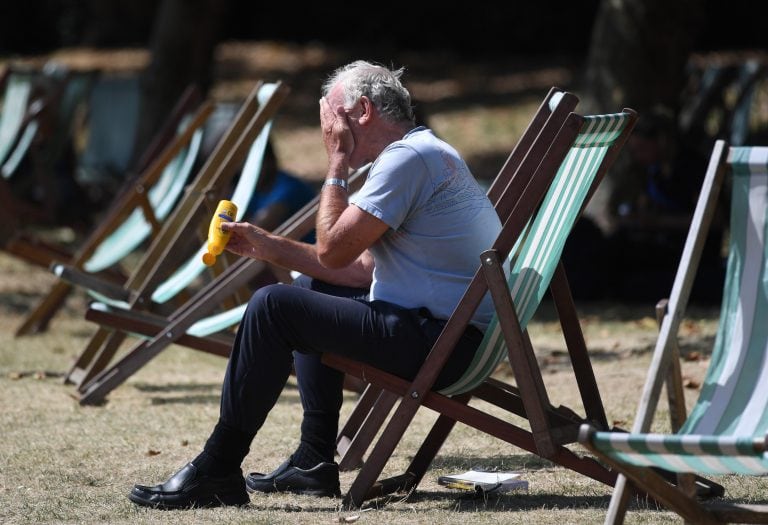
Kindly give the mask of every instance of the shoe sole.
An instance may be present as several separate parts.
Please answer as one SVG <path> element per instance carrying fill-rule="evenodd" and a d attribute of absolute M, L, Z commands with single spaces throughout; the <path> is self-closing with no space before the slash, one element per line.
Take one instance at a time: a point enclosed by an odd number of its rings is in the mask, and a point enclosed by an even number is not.
<path fill-rule="evenodd" d="M 225 506 L 244 506 L 250 504 L 250 499 L 246 494 L 245 502 L 242 498 L 242 495 L 236 494 L 215 495 L 207 500 L 185 505 L 161 501 L 159 502 L 149 501 L 131 492 L 128 497 L 130 501 L 141 506 L 162 510 L 179 510 L 195 508 L 211 508 Z"/>
<path fill-rule="evenodd" d="M 246 490 L 249 494 L 260 493 L 290 493 L 300 495 L 305 495 L 319 497 L 327 497 L 336 498 L 341 497 L 341 492 L 335 493 L 320 489 L 294 489 L 290 488 L 280 489 L 270 485 L 268 490 L 254 489 L 247 485 L 246 486 Z"/>

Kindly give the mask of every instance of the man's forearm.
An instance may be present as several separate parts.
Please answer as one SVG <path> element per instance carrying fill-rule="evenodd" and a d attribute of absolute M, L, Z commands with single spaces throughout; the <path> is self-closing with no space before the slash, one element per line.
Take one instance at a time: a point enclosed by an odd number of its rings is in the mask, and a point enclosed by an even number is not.
<path fill-rule="evenodd" d="M 330 160 L 328 172 L 321 193 L 316 222 L 316 236 L 318 244 L 322 247 L 327 245 L 333 241 L 333 229 L 341 215 L 349 204 L 346 183 L 348 176 L 349 166 L 346 156 L 338 155 Z"/>
<path fill-rule="evenodd" d="M 366 287 L 370 285 L 372 277 L 372 267 L 367 257 L 362 256 L 346 267 L 335 269 L 325 267 L 318 261 L 316 249 L 314 245 L 279 236 L 270 236 L 270 247 L 268 251 L 269 255 L 264 259 L 268 262 L 285 269 L 292 271 L 296 271 L 332 284 L 356 287 Z"/>

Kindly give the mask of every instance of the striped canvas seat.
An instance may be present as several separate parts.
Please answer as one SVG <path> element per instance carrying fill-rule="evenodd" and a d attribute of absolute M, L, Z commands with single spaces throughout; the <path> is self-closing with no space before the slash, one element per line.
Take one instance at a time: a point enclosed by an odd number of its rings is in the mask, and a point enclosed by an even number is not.
<path fill-rule="evenodd" d="M 765 323 L 768 313 L 766 236 L 768 199 L 768 148 L 731 148 L 728 161 L 732 174 L 732 187 L 730 249 L 719 326 L 710 363 L 701 393 L 686 422 L 676 435 L 668 436 L 654 434 L 620 435 L 598 432 L 593 439 L 594 446 L 624 461 L 640 466 L 656 466 L 679 472 L 758 474 L 768 474 L 768 459 L 760 446 L 756 452 L 755 439 L 763 443 L 768 429 L 768 327 Z"/>
<path fill-rule="evenodd" d="M 678 473 L 760 475 L 768 474 L 768 457 L 766 453 L 766 435 L 768 431 L 768 326 L 765 321 L 768 315 L 768 260 L 765 240 L 768 221 L 768 147 L 735 147 L 727 149 L 721 140 L 715 148 L 670 300 L 669 314 L 664 318 L 632 434 L 595 431 L 583 426 L 579 441 L 625 474 L 634 483 L 692 522 L 753 522 L 754 517 L 724 515 L 706 506 L 697 506 L 680 491 L 636 467 L 655 467 Z M 672 385 L 680 370 L 673 366 L 678 358 L 674 341 L 697 263 L 697 257 L 689 258 L 694 241 L 704 239 L 706 227 L 700 227 L 713 214 L 719 187 L 725 175 L 729 176 L 731 190 L 729 252 L 719 324 L 710 362 L 698 400 L 676 434 L 648 433 L 664 379 L 671 374 Z M 623 518 L 623 486 L 617 485 L 609 510 L 608 523 L 619 523 Z M 768 508 L 756 511 L 766 513 Z"/>
<path fill-rule="evenodd" d="M 202 140 L 202 129 L 196 129 L 190 143 L 166 166 L 157 182 L 147 191 L 147 198 L 157 220 L 163 221 L 172 210 L 182 193 L 197 158 Z M 113 266 L 135 250 L 151 236 L 151 226 L 142 210 L 137 207 L 99 246 L 94 253 L 83 265 L 85 271 L 95 273 Z"/>
<path fill-rule="evenodd" d="M 31 73 L 21 72 L 12 72 L 7 79 L 5 93 L 0 105 L 0 166 L 4 164 L 13 153 L 14 146 L 20 133 L 23 133 L 22 127 L 28 108 L 32 91 L 33 78 Z M 30 129 L 35 128 L 30 132 L 34 134 L 37 125 L 36 121 L 32 121 Z M 7 170 L 3 170 L 3 178 L 8 178 L 10 172 L 5 176 Z"/>
<path fill-rule="evenodd" d="M 269 120 L 264 126 L 250 147 L 249 152 L 236 186 L 228 199 L 238 205 L 237 221 L 242 220 L 248 203 L 257 186 L 273 120 Z M 202 255 L 208 249 L 203 243 L 200 248 L 175 271 L 155 288 L 151 296 L 153 303 L 163 304 L 171 300 L 188 287 L 206 268 L 202 261 Z M 130 305 L 126 302 L 107 297 L 90 289 L 88 293 L 98 300 L 116 308 L 130 309 Z M 277 85 L 268 83 L 261 86 L 258 93 L 259 104 L 265 104 L 274 93 Z M 146 226 L 147 234 L 149 225 L 145 223 L 138 226 Z M 142 216 L 138 215 L 137 220 L 142 221 Z M 92 266 L 95 261 L 88 261 Z M 171 212 L 170 207 L 165 214 Z M 138 230 L 134 235 L 139 234 Z"/>
<path fill-rule="evenodd" d="M 628 121 L 628 115 L 623 113 L 605 115 L 587 116 L 574 143 L 560 167 L 544 199 L 536 216 L 532 218 L 524 233 L 510 253 L 509 262 L 510 270 L 508 283 L 521 327 L 525 329 L 545 294 L 561 256 L 567 238 L 582 208 L 605 154 L 621 133 Z M 464 375 L 454 384 L 440 391 L 443 395 L 456 395 L 473 389 L 489 377 L 507 355 L 507 348 L 496 316 L 493 317 L 478 351 Z"/>

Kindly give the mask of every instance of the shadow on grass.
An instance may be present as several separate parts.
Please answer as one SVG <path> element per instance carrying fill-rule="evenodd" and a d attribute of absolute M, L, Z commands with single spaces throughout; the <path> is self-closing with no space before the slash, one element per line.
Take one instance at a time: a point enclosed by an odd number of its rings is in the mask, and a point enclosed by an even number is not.
<path fill-rule="evenodd" d="M 0 294 L 0 300 L 1 310 L 4 315 L 13 316 L 17 316 L 26 315 L 39 299 L 39 294 L 35 292 L 28 292 L 15 290 L 10 292 Z"/>
<path fill-rule="evenodd" d="M 406 512 L 412 515 L 414 508 L 410 505 L 402 506 L 397 504 L 404 502 L 411 504 L 429 504 L 455 512 L 475 512 L 482 511 L 491 512 L 532 511 L 546 509 L 607 509 L 611 496 L 569 496 L 560 494 L 540 493 L 533 495 L 523 492 L 512 492 L 500 494 L 460 493 L 445 491 L 416 491 L 410 494 L 396 494 L 367 501 L 361 509 L 342 509 L 339 500 L 331 500 L 326 505 L 315 501 L 305 506 L 301 501 L 293 503 L 276 502 L 272 504 L 264 501 L 251 501 L 247 508 L 254 511 L 311 512 L 330 512 L 337 511 L 342 514 L 351 515 L 384 509 L 389 513 Z"/>
<path fill-rule="evenodd" d="M 221 388 L 221 383 L 169 383 L 159 384 L 137 383 L 132 386 L 142 392 L 154 393 L 157 392 L 165 393 L 176 392 L 194 392 L 216 390 Z"/>
<path fill-rule="evenodd" d="M 517 455 L 469 458 L 466 456 L 450 456 L 440 455 L 432 462 L 432 468 L 452 470 L 468 470 L 501 471 L 511 471 L 524 470 L 528 471 L 553 468 L 557 465 L 543 458 L 533 454 L 517 454 Z"/>
<path fill-rule="evenodd" d="M 528 511 L 546 509 L 587 509 L 607 509 L 611 496 L 574 496 L 552 493 L 542 493 L 530 494 L 526 492 L 512 492 L 500 494 L 471 492 L 466 494 L 458 494 L 454 492 L 430 491 L 417 491 L 406 500 L 411 503 L 426 502 L 430 501 L 444 504 L 446 510 L 461 512 L 494 511 Z"/>
<path fill-rule="evenodd" d="M 169 383 L 161 384 L 135 383 L 134 388 L 138 391 L 151 394 L 159 394 L 151 397 L 150 403 L 154 405 L 177 404 L 218 404 L 220 400 L 221 383 Z M 285 404 L 294 404 L 300 402 L 298 390 L 295 384 L 289 382 L 285 387 L 278 400 L 278 405 Z"/>

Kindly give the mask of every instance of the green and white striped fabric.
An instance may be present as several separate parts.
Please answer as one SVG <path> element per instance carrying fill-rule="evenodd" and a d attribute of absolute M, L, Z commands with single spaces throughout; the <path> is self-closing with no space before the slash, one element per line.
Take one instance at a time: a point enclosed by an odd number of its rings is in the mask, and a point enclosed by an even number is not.
<path fill-rule="evenodd" d="M 151 187 L 147 193 L 147 198 L 157 220 L 164 220 L 172 210 L 182 193 L 195 162 L 202 140 L 202 130 L 196 130 L 192 137 L 188 146 L 182 149 L 164 169 L 156 184 Z M 93 254 L 83 265 L 85 271 L 93 273 L 101 271 L 114 265 L 139 247 L 149 236 L 151 232 L 151 226 L 141 209 L 135 209 L 110 235 L 103 240 Z"/>
<path fill-rule="evenodd" d="M 509 263 L 511 268 L 508 283 L 520 325 L 524 329 L 540 303 L 549 285 L 567 239 L 608 150 L 624 129 L 629 119 L 627 113 L 587 116 L 578 135 L 558 171 L 538 211 L 510 253 Z M 507 348 L 496 316 L 493 317 L 478 351 L 464 375 L 454 384 L 439 392 L 446 395 L 454 395 L 471 390 L 488 378 L 507 354 Z"/>
<path fill-rule="evenodd" d="M 14 72 L 9 75 L 0 113 L 0 165 L 4 162 L 10 153 L 15 140 L 19 132 L 26 113 L 32 88 L 32 75 Z"/>
<path fill-rule="evenodd" d="M 253 143 L 250 149 L 237 184 L 229 200 L 233 201 L 238 207 L 236 221 L 241 220 L 246 210 L 247 205 L 257 185 L 261 171 L 262 163 L 273 121 L 271 120 L 266 123 Z M 202 255 L 206 250 L 206 244 L 202 244 L 198 250 L 171 275 L 156 288 L 151 297 L 152 301 L 157 304 L 162 304 L 170 300 L 192 283 L 206 268 L 202 261 Z M 125 302 L 112 299 L 90 289 L 89 294 L 97 300 L 116 308 L 130 309 L 130 305 Z M 260 104 L 264 104 L 272 95 L 277 87 L 275 83 L 266 83 L 259 90 L 258 97 Z"/>
<path fill-rule="evenodd" d="M 269 119 L 252 144 L 236 187 L 229 199 L 238 206 L 235 222 L 242 220 L 248 204 L 256 188 L 261 172 L 265 152 L 273 122 Z M 182 265 L 178 270 L 162 283 L 158 287 L 152 295 L 152 301 L 161 305 L 174 297 L 184 289 L 207 268 L 202 262 L 202 256 L 207 250 L 207 246 L 204 242 L 195 254 Z M 258 95 L 259 104 L 265 104 L 277 88 L 277 84 L 264 84 L 260 89 Z"/>
<path fill-rule="evenodd" d="M 736 473 L 757 475 L 768 474 L 768 458 L 764 452 L 755 452 L 754 441 L 763 441 L 768 430 L 768 322 L 768 255 L 765 241 L 768 225 L 768 147 L 739 147 L 730 149 L 728 161 L 732 174 L 732 195 L 730 225 L 730 249 L 719 325 L 711 360 L 699 398 L 687 420 L 678 433 L 672 435 L 596 432 L 591 443 L 599 450 L 623 462 L 639 466 L 657 466 L 671 471 L 710 474 Z"/>

